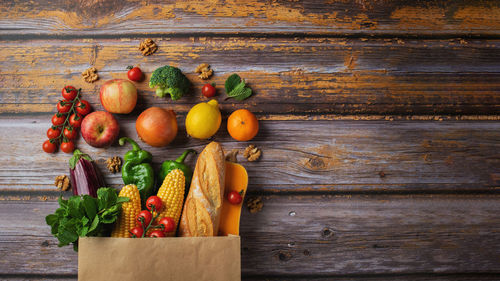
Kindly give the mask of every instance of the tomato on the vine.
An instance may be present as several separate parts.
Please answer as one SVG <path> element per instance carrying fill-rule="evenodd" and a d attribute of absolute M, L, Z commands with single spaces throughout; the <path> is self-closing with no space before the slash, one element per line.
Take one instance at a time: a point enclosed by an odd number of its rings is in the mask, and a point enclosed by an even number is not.
<path fill-rule="evenodd" d="M 236 205 L 241 203 L 242 202 L 242 198 L 241 194 L 235 191 L 232 191 L 228 193 L 227 198 L 230 203 Z"/>
<path fill-rule="evenodd" d="M 130 67 L 129 65 L 129 69 L 127 73 L 128 79 L 132 81 L 139 82 L 143 79 L 143 74 L 140 68 L 138 67 Z"/>
<path fill-rule="evenodd" d="M 146 204 L 146 208 L 151 211 L 153 211 L 153 205 L 155 211 L 161 211 L 162 205 L 163 205 L 161 199 L 157 196 L 151 196 L 147 199 Z"/>
<path fill-rule="evenodd" d="M 60 136 L 61 130 L 58 128 L 56 127 L 52 127 L 47 130 L 47 137 L 50 139 L 54 139 Z"/>
<path fill-rule="evenodd" d="M 136 220 L 140 226 L 145 228 L 148 227 L 153 217 L 151 213 L 152 212 L 146 211 L 148 210 L 143 210 L 137 215 Z"/>
<path fill-rule="evenodd" d="M 60 126 L 64 124 L 66 117 L 64 114 L 56 113 L 52 118 L 51 120 L 53 125 L 56 126 Z"/>
<path fill-rule="evenodd" d="M 209 82 L 202 87 L 202 93 L 205 97 L 209 98 L 215 96 L 216 91 L 215 87 L 211 84 Z"/>
<path fill-rule="evenodd" d="M 66 113 L 70 111 L 72 104 L 72 102 L 66 100 L 62 100 L 58 102 L 57 107 L 57 111 L 60 113 Z"/>
<path fill-rule="evenodd" d="M 175 221 L 170 217 L 164 217 L 160 219 L 159 224 L 159 225 L 163 225 L 163 232 L 167 233 L 170 232 L 174 231 L 176 226 L 175 225 Z"/>
<path fill-rule="evenodd" d="M 144 231 L 142 227 L 135 227 L 129 230 L 129 237 L 132 238 L 139 238 L 143 236 Z"/>
<path fill-rule="evenodd" d="M 76 105 L 76 110 L 78 113 L 79 114 L 83 116 L 87 115 L 91 111 L 91 107 L 89 102 L 85 100 L 80 100 Z"/>
<path fill-rule="evenodd" d="M 63 133 L 66 138 L 72 140 L 70 139 L 74 139 L 77 135 L 77 131 L 76 128 L 70 127 L 65 127 Z"/>
<path fill-rule="evenodd" d="M 72 153 L 74 150 L 74 143 L 70 140 L 63 140 L 63 141 L 60 146 L 61 150 L 66 153 Z"/>
<path fill-rule="evenodd" d="M 164 232 L 160 231 L 162 230 L 155 230 L 153 231 L 149 234 L 149 237 L 154 238 L 166 237 L 165 236 Z"/>
<path fill-rule="evenodd" d="M 50 141 L 51 140 L 46 140 L 43 144 L 42 146 L 43 150 L 47 153 L 54 153 L 57 148 L 56 144 Z"/>
<path fill-rule="evenodd" d="M 75 87 L 71 86 L 67 86 L 63 88 L 62 93 L 63 98 L 69 101 L 71 101 L 75 99 L 78 94 L 78 90 Z"/>
<path fill-rule="evenodd" d="M 82 116 L 76 113 L 73 113 L 69 118 L 69 123 L 73 128 L 77 128 L 80 127 L 82 122 L 83 118 Z"/>

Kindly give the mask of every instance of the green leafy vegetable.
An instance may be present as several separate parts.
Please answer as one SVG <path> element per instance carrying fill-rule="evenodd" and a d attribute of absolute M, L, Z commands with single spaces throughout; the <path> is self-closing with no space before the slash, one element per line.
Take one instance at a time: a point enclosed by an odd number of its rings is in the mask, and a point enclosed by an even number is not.
<path fill-rule="evenodd" d="M 118 197 L 117 192 L 112 188 L 99 188 L 97 192 L 97 199 L 88 195 L 78 196 L 71 196 L 68 200 L 64 200 L 61 195 L 58 201 L 60 206 L 54 213 L 46 216 L 46 222 L 51 228 L 51 232 L 59 241 L 59 247 L 65 246 L 72 243 L 76 252 L 77 250 L 78 237 L 93 236 L 108 236 L 111 229 L 111 224 L 116 221 L 120 211 L 122 203 L 129 201 L 128 197 Z"/>
<path fill-rule="evenodd" d="M 152 88 L 159 86 L 156 90 L 156 95 L 160 97 L 164 97 L 167 93 L 170 94 L 172 100 L 176 100 L 180 98 L 187 93 L 189 89 L 191 84 L 187 77 L 182 73 L 180 69 L 172 66 L 167 65 L 162 67 L 157 68 L 152 74 L 149 83 L 149 87 Z"/>
<path fill-rule="evenodd" d="M 227 79 L 225 83 L 225 87 L 227 95 L 240 101 L 244 100 L 252 95 L 252 90 L 247 86 L 246 85 L 245 81 L 237 74 L 231 74 Z"/>

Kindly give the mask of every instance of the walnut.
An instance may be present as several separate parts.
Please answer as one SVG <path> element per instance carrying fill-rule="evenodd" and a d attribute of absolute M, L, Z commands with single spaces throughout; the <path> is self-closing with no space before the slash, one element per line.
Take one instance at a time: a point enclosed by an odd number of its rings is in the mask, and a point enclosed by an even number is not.
<path fill-rule="evenodd" d="M 262 154 L 260 149 L 257 147 L 253 145 L 249 145 L 244 151 L 243 156 L 248 159 L 247 160 L 251 162 L 256 161 L 260 158 L 261 154 Z"/>
<path fill-rule="evenodd" d="M 246 204 L 249 211 L 249 212 L 253 214 L 258 212 L 262 210 L 263 206 L 263 203 L 261 197 L 257 197 L 253 198 L 250 198 L 248 199 Z"/>
<path fill-rule="evenodd" d="M 108 158 L 106 161 L 107 167 L 110 172 L 115 173 L 120 171 L 120 168 L 122 164 L 122 161 L 120 157 L 116 156 L 114 157 Z"/>
<path fill-rule="evenodd" d="M 209 64 L 203 63 L 199 65 L 198 65 L 195 70 L 196 73 L 200 73 L 200 75 L 198 77 L 202 79 L 209 79 L 213 74 L 213 70 L 211 69 Z"/>
<path fill-rule="evenodd" d="M 226 161 L 233 162 L 233 163 L 237 163 L 237 155 L 239 151 L 237 150 L 239 149 L 232 149 L 231 152 L 228 153 L 225 157 Z"/>
<path fill-rule="evenodd" d="M 141 51 L 144 56 L 148 56 L 156 52 L 158 48 L 158 47 L 154 41 L 152 39 L 148 38 L 141 42 L 139 46 L 139 50 Z"/>
<path fill-rule="evenodd" d="M 65 191 L 69 190 L 70 186 L 70 182 L 69 178 L 65 175 L 60 175 L 55 178 L 55 186 L 59 189 L 63 191 Z"/>
<path fill-rule="evenodd" d="M 87 83 L 92 83 L 98 80 L 99 78 L 99 76 L 97 74 L 97 69 L 94 67 L 92 67 L 82 72 L 82 76 Z"/>

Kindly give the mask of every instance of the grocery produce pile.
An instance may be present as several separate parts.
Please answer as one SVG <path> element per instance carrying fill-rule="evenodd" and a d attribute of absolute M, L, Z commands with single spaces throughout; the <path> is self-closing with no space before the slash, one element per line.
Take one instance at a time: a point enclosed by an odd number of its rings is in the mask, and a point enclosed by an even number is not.
<path fill-rule="evenodd" d="M 69 180 L 73 195 L 66 200 L 60 194 L 58 210 L 46 217 L 47 224 L 51 226 L 51 232 L 59 241 L 59 247 L 72 244 L 77 251 L 79 237 L 93 236 L 131 238 L 149 237 L 238 235 L 241 207 L 248 183 L 248 176 L 243 166 L 226 160 L 221 144 L 212 141 L 199 153 L 194 170 L 183 161 L 190 155 L 196 155 L 196 150 L 188 149 L 176 159 L 163 161 L 159 171 L 155 171 L 151 163 L 154 156 L 130 136 L 117 139 L 121 126 L 113 114 L 130 114 L 136 106 L 138 94 L 135 84 L 144 82 L 144 75 L 138 67 L 129 67 L 128 79 L 115 79 L 104 82 L 100 90 L 100 101 L 105 110 L 92 112 L 92 105 L 82 98 L 82 91 L 72 86 L 65 86 L 62 91 L 62 100 L 57 103 L 57 112 L 52 118 L 52 125 L 47 132 L 48 139 L 43 144 L 43 150 L 48 153 L 55 153 L 59 145 L 62 152 L 74 154 L 69 161 Z M 157 107 L 149 107 L 136 118 L 137 137 L 146 144 L 155 147 L 164 147 L 170 144 L 178 134 L 177 118 L 173 110 Z M 188 136 L 199 139 L 211 139 L 219 130 L 222 120 L 217 100 L 211 100 L 197 104 L 190 109 L 185 120 L 185 126 Z M 113 172 L 121 171 L 123 186 L 120 191 L 107 187 L 99 170 L 91 156 L 75 148 L 74 140 L 78 135 L 78 129 L 88 145 L 98 148 L 112 149 L 111 145 L 117 141 L 120 146 L 132 147 L 123 157 L 113 157 L 107 161 L 108 169 Z M 151 88 L 156 88 L 156 95 L 160 97 L 170 96 L 172 100 L 182 99 L 192 88 L 192 83 L 179 68 L 167 65 L 154 70 L 148 83 Z M 257 135 L 259 128 L 258 119 L 247 109 L 237 109 L 228 117 L 227 129 L 230 136 L 239 141 L 249 141 Z M 228 97 L 243 100 L 251 96 L 252 91 L 236 73 L 228 77 L 224 87 Z M 200 73 L 200 79 L 209 79 L 214 71 L 208 64 L 202 64 L 194 71 Z M 215 85 L 206 83 L 202 88 L 202 94 L 209 99 L 216 95 Z M 258 148 L 250 145 L 247 159 L 257 160 L 260 155 Z M 59 185 L 68 188 L 67 176 L 58 176 Z"/>

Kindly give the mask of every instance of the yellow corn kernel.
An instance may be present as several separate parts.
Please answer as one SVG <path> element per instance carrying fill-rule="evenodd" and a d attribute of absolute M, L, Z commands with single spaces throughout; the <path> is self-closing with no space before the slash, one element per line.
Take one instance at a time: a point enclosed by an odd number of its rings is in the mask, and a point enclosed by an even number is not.
<path fill-rule="evenodd" d="M 137 226 L 136 216 L 141 212 L 141 200 L 140 196 L 139 191 L 136 185 L 130 184 L 132 185 L 127 185 L 122 188 L 119 194 L 120 197 L 127 197 L 131 200 L 122 204 L 121 212 L 115 224 L 110 237 L 116 237 L 129 238 L 129 230 Z"/>
<path fill-rule="evenodd" d="M 162 185 L 158 191 L 157 196 L 162 200 L 163 206 L 159 216 L 158 220 L 164 217 L 170 217 L 174 220 L 177 227 L 181 214 L 184 199 L 185 179 L 183 172 L 179 169 L 175 169 L 168 174 L 163 181 Z M 175 231 L 166 234 L 166 236 L 175 236 Z"/>

